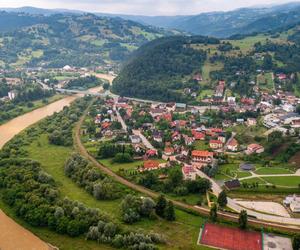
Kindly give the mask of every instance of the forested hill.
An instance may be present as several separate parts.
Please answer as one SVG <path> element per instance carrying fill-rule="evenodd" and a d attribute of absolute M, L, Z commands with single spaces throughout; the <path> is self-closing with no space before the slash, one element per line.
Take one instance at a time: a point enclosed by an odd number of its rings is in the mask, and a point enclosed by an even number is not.
<path fill-rule="evenodd" d="M 59 14 L 48 16 L 0 12 L 0 67 L 17 67 L 30 66 L 61 67 L 68 64 L 72 66 L 94 66 L 105 63 L 110 63 L 119 62 L 125 59 L 129 53 L 136 49 L 143 44 L 154 39 L 165 35 L 169 35 L 169 33 L 161 29 L 118 18 L 100 17 L 90 14 L 83 15 L 63 14 Z"/>
<path fill-rule="evenodd" d="M 168 101 L 175 101 L 179 102 L 188 101 L 187 97 L 183 94 L 182 90 L 186 88 L 191 88 L 197 91 L 197 85 L 190 78 L 190 74 L 198 70 L 200 71 L 206 59 L 206 52 L 202 50 L 195 50 L 190 46 L 193 44 L 218 44 L 220 40 L 216 39 L 198 36 L 189 37 L 175 36 L 155 40 L 143 46 L 134 53 L 129 61 L 125 64 L 118 77 L 114 80 L 113 87 L 114 92 L 124 96 L 132 96 L 141 98 Z"/>
<path fill-rule="evenodd" d="M 277 30 L 268 33 L 249 36 L 238 36 L 234 39 L 221 40 L 199 36 L 187 37 L 176 37 L 163 38 L 153 41 L 143 46 L 133 54 L 131 59 L 125 64 L 120 73 L 113 83 L 112 91 L 121 95 L 155 100 L 183 102 L 196 104 L 212 99 L 217 102 L 219 96 L 234 96 L 239 98 L 243 96 L 255 96 L 263 90 L 272 93 L 277 89 L 293 92 L 300 96 L 300 49 L 300 24 L 286 29 Z M 221 80 L 226 82 L 226 92 L 218 93 L 218 85 Z M 281 74 L 286 74 L 286 81 L 280 81 L 277 76 Z"/>

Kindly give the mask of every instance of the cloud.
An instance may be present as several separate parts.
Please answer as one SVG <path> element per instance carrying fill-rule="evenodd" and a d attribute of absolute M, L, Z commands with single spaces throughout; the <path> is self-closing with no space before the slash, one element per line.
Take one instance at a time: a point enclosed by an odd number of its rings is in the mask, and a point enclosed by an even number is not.
<path fill-rule="evenodd" d="M 261 4 L 278 4 L 293 1 L 291 0 L 262 0 L 237 0 L 15 0 L 11 1 L 7 0 L 0 0 L 0 7 L 10 7 L 33 6 L 43 8 L 56 8 L 77 9 L 89 12 L 121 13 L 127 14 L 146 15 L 181 15 L 194 14 L 211 11 L 224 11 Z"/>

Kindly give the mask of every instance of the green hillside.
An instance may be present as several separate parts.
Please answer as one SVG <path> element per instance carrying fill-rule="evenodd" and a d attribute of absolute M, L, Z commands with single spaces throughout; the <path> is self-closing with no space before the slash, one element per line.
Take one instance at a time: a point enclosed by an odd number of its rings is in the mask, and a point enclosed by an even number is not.
<path fill-rule="evenodd" d="M 125 59 L 129 53 L 145 43 L 149 41 L 167 34 L 165 31 L 118 18 L 98 17 L 91 14 L 81 15 L 66 15 L 60 14 L 48 16 L 25 15 L 11 13 L 1 12 L 0 17 L 2 24 L 0 27 L 0 44 L 1 48 L 0 53 L 1 62 L 0 67 L 21 67 L 25 66 L 30 67 L 36 66 L 51 67 L 62 67 L 68 64 L 72 66 L 94 66 L 109 63 L 119 62 Z M 3 28 L 5 22 L 11 31 L 8 32 Z"/>
<path fill-rule="evenodd" d="M 167 101 L 182 101 L 190 103 L 198 103 L 207 97 L 213 96 L 217 85 L 220 80 L 225 80 L 226 84 L 225 96 L 233 95 L 237 97 L 259 95 L 256 89 L 272 93 L 277 88 L 287 91 L 299 92 L 300 84 L 297 76 L 300 71 L 300 34 L 299 25 L 295 27 L 252 36 L 236 36 L 236 39 L 222 40 L 194 37 L 178 37 L 159 39 L 141 47 L 123 68 L 121 72 L 114 82 L 113 91 L 121 95 Z M 284 81 L 279 81 L 276 76 L 282 73 L 286 74 L 288 78 Z M 199 81 L 192 80 L 196 73 L 201 73 L 203 80 Z"/>

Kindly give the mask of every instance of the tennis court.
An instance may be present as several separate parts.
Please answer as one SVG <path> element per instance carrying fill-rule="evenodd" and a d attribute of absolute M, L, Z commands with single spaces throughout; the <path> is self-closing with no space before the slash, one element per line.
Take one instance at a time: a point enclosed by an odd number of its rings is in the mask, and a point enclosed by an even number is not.
<path fill-rule="evenodd" d="M 220 249 L 235 250 L 262 250 L 262 234 L 258 232 L 247 231 L 245 230 L 241 230 L 237 228 L 232 228 L 214 224 L 206 223 L 203 228 L 201 233 L 200 240 L 200 244 L 209 246 Z"/>

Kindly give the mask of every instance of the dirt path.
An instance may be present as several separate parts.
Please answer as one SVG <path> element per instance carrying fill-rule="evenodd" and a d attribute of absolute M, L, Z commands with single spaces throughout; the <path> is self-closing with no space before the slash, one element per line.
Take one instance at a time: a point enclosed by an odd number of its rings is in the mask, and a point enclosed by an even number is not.
<path fill-rule="evenodd" d="M 29 231 L 25 229 L 9 217 L 1 210 L 0 211 L 0 249 L 3 250 L 48 250 L 52 249 L 51 247 Z"/>

